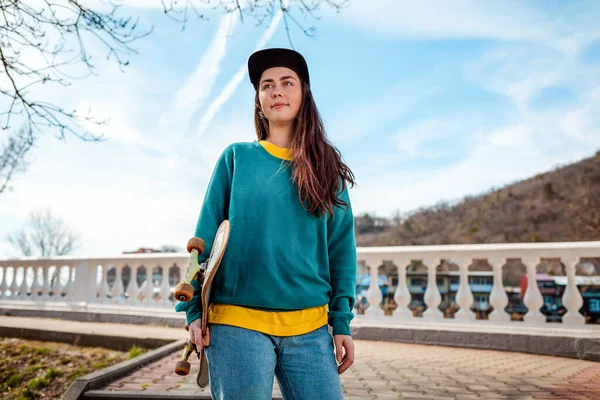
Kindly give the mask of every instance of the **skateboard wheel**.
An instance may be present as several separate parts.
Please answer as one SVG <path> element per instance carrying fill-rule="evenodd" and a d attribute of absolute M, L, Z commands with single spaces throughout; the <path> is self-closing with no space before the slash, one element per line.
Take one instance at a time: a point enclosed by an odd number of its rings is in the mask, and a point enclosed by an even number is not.
<path fill-rule="evenodd" d="M 192 285 L 186 282 L 181 282 L 175 287 L 174 294 L 175 299 L 176 299 L 182 302 L 189 302 L 192 298 L 194 294 L 194 289 Z"/>
<path fill-rule="evenodd" d="M 183 376 L 187 376 L 189 373 L 191 365 L 189 362 L 180 360 L 176 364 L 174 371 L 177 375 Z"/>
<path fill-rule="evenodd" d="M 205 244 L 204 240 L 194 237 L 188 241 L 187 248 L 188 253 L 192 253 L 190 252 L 194 249 L 198 250 L 198 254 L 202 254 L 203 253 L 205 248 Z"/>

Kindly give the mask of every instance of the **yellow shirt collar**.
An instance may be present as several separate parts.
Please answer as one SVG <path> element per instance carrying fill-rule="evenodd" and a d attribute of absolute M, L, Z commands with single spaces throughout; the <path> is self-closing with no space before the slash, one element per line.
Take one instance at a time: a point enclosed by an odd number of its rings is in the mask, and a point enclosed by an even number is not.
<path fill-rule="evenodd" d="M 264 140 L 260 140 L 259 142 L 269 153 L 275 157 L 289 161 L 292 160 L 293 153 L 292 149 L 288 148 L 282 148 L 272 143 L 268 142 Z"/>

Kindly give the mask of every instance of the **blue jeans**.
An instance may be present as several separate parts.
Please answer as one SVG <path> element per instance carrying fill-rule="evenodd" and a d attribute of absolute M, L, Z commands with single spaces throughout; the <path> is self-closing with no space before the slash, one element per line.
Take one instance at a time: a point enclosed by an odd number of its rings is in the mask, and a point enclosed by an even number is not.
<path fill-rule="evenodd" d="M 237 327 L 219 324 L 209 324 L 211 341 L 206 353 L 209 366 L 211 393 L 214 400 L 225 400 L 234 399 L 263 400 L 272 399 L 273 381 L 276 376 L 284 400 L 336 400 L 343 399 L 341 382 L 335 358 L 333 338 L 326 325 L 306 334 L 294 336 L 274 336 L 255 331 Z"/>

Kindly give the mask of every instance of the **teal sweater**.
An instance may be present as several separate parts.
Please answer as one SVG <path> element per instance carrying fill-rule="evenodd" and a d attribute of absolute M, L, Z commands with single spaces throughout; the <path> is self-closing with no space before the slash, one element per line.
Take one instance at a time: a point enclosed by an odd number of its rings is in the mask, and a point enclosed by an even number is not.
<path fill-rule="evenodd" d="M 347 188 L 337 196 L 348 203 L 349 207 L 335 207 L 334 218 L 316 218 L 304 209 L 298 197 L 297 186 L 292 182 L 291 162 L 272 156 L 258 141 L 235 143 L 225 149 L 218 160 L 207 189 L 194 235 L 206 241 L 205 252 L 199 256 L 199 262 L 204 262 L 210 253 L 215 234 L 220 223 L 227 218 L 231 225 L 227 248 L 213 283 L 211 298 L 212 303 L 229 304 L 270 311 L 285 311 L 305 309 L 329 304 L 328 320 L 335 334 L 350 335 L 350 324 L 353 314 L 357 264 L 353 214 Z M 190 302 L 177 304 L 176 311 L 185 311 L 188 324 L 201 316 L 199 296 L 195 295 Z M 199 282 L 192 281 L 197 294 L 200 288 Z"/>

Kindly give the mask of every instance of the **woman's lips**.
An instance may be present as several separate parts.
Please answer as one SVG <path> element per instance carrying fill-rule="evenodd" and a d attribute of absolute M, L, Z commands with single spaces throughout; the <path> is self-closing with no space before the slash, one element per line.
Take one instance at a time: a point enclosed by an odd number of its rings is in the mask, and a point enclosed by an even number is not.
<path fill-rule="evenodd" d="M 286 104 L 279 103 L 274 105 L 271 107 L 275 109 L 280 109 L 287 106 Z"/>

